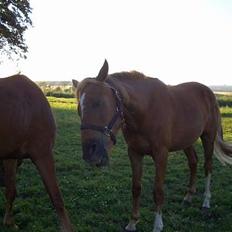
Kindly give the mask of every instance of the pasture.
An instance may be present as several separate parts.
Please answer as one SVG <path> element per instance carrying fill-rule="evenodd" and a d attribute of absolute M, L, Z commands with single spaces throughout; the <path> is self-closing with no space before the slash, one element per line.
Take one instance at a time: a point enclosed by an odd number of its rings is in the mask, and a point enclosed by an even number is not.
<path fill-rule="evenodd" d="M 128 223 L 131 211 L 131 172 L 129 160 L 127 156 L 127 147 L 121 135 L 118 136 L 118 141 L 110 158 L 110 166 L 104 169 L 92 168 L 86 165 L 82 159 L 80 138 L 79 121 L 76 110 L 76 101 L 72 98 L 68 99 L 48 97 L 56 119 L 57 127 L 57 135 L 54 153 L 57 171 L 57 175 L 67 208 L 76 231 L 83 232 L 116 232 L 123 231 L 124 226 Z M 165 193 L 166 201 L 163 209 L 164 223 L 164 232 L 207 232 L 220 231 L 227 232 L 232 231 L 232 183 L 231 179 L 232 173 L 232 168 L 228 166 L 223 166 L 214 158 L 212 185 L 212 194 L 211 213 L 207 217 L 202 215 L 200 208 L 203 200 L 204 182 L 203 157 L 201 144 L 197 141 L 196 145 L 199 161 L 198 169 L 197 192 L 190 207 L 185 207 L 181 205 L 187 187 L 189 171 L 186 157 L 182 152 L 170 153 L 165 184 Z M 18 195 L 15 202 L 14 211 L 16 222 L 19 227 L 19 232 L 56 232 L 58 227 L 55 213 L 37 171 L 30 161 L 25 161 L 18 171 L 17 180 Z M 141 219 L 137 230 L 145 232 L 152 230 L 154 218 L 154 206 L 152 193 L 153 189 L 154 167 L 151 157 L 145 157 L 144 167 L 143 186 L 141 201 Z M 225 106 L 220 109 L 223 117 L 224 139 L 232 143 L 232 107 Z M 0 192 L 0 220 L 2 221 L 4 213 L 4 195 Z M 5 228 L 0 224 L 0 232 L 13 232 L 11 228 Z M 231 101 L 232 97 L 225 97 Z"/>

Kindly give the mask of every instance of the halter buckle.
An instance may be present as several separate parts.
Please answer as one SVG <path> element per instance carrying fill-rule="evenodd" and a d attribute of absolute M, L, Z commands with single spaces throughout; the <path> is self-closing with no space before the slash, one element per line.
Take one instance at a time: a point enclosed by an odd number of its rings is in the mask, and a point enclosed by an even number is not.
<path fill-rule="evenodd" d="M 111 137 L 112 131 L 112 130 L 107 127 L 106 125 L 104 128 L 103 134 L 109 137 Z"/>

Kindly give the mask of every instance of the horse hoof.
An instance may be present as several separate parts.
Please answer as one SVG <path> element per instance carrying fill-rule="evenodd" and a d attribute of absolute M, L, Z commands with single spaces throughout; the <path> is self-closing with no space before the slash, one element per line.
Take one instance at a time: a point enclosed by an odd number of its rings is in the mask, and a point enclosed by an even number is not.
<path fill-rule="evenodd" d="M 126 227 L 124 227 L 124 231 L 129 232 L 137 232 L 136 226 L 139 221 L 139 219 L 131 219 Z"/>
<path fill-rule="evenodd" d="M 191 202 L 186 200 L 183 200 L 181 205 L 185 208 L 190 207 L 191 206 Z"/>
<path fill-rule="evenodd" d="M 11 229 L 14 230 L 19 230 L 19 229 L 18 225 L 14 224 L 4 224 L 5 227 L 6 225 L 6 227 Z"/>
<path fill-rule="evenodd" d="M 125 228 L 124 228 L 123 232 L 138 232 L 138 230 L 129 230 Z"/>
<path fill-rule="evenodd" d="M 135 226 L 132 226 L 132 227 L 128 225 L 125 227 L 124 228 L 123 232 L 138 232 L 138 231 Z"/>
<path fill-rule="evenodd" d="M 211 216 L 211 212 L 210 208 L 204 207 L 201 208 L 202 215 L 204 218 L 209 219 Z"/>
<path fill-rule="evenodd" d="M 13 218 L 12 217 L 8 217 L 6 214 L 3 221 L 3 224 L 4 226 L 14 230 L 18 230 L 19 229 L 18 225 L 16 225 Z"/>
<path fill-rule="evenodd" d="M 17 230 L 19 229 L 18 225 L 14 224 L 13 226 L 12 224 L 12 229 Z"/>
<path fill-rule="evenodd" d="M 162 232 L 163 230 L 163 228 L 154 228 L 153 232 Z"/>

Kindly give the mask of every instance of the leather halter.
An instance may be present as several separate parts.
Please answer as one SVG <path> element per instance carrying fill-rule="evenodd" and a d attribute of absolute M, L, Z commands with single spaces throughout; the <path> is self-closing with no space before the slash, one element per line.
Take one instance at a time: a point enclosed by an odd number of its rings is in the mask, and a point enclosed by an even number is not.
<path fill-rule="evenodd" d="M 100 132 L 105 135 L 109 137 L 112 141 L 115 146 L 116 142 L 116 137 L 113 132 L 112 129 L 119 117 L 120 118 L 122 122 L 124 120 L 123 111 L 123 106 L 122 99 L 119 93 L 115 88 L 111 87 L 109 88 L 111 89 L 116 102 L 116 111 L 108 125 L 101 127 L 103 126 L 100 126 L 92 124 L 82 124 L 80 128 L 82 130 L 87 130 L 85 129 L 94 130 Z"/>

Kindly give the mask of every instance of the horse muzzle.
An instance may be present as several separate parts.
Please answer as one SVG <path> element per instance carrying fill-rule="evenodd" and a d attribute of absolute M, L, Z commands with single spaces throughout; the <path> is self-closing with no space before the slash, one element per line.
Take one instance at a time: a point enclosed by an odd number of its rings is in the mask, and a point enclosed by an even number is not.
<path fill-rule="evenodd" d="M 107 166 L 109 162 L 108 154 L 105 148 L 103 143 L 101 141 L 95 140 L 94 139 L 92 140 L 84 141 L 82 144 L 83 155 L 83 159 L 89 164 L 92 166 L 102 167 L 103 166 Z"/>

